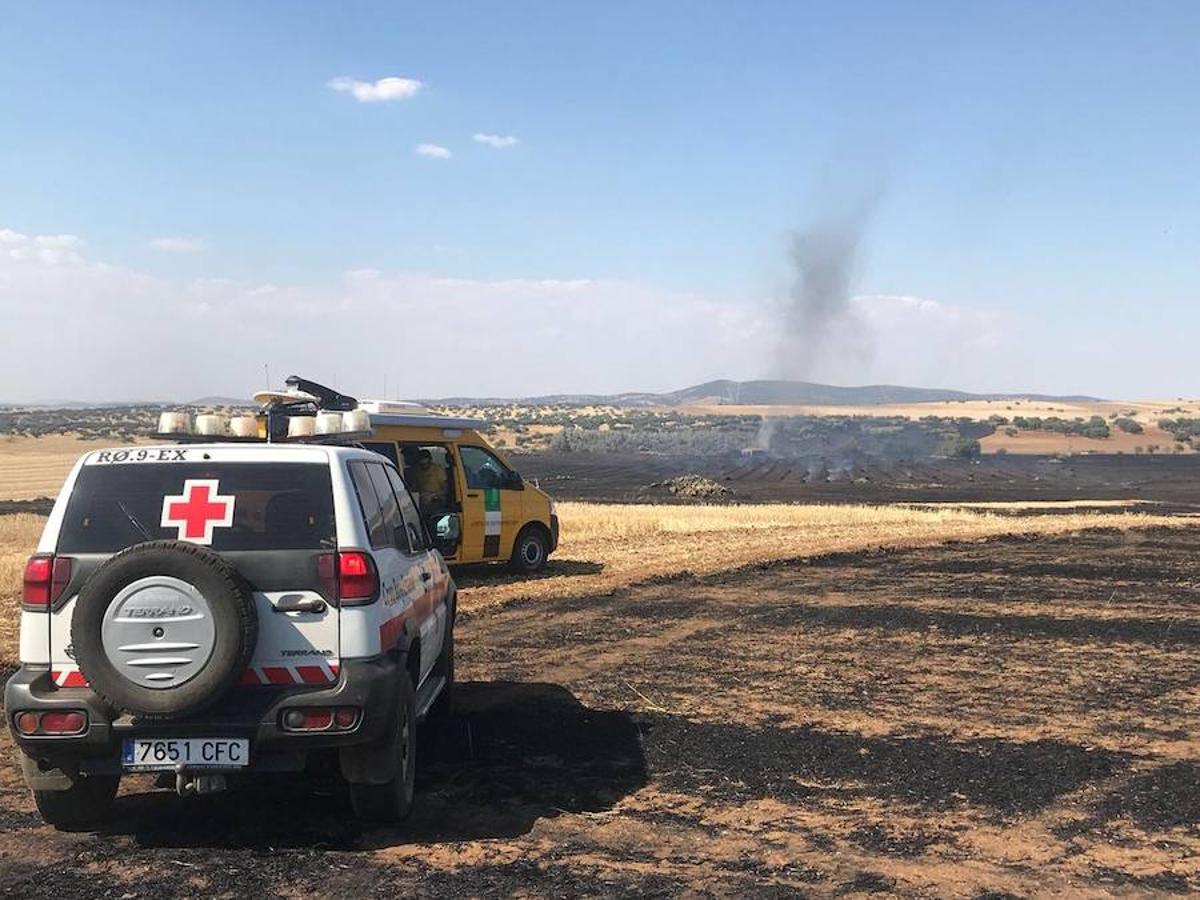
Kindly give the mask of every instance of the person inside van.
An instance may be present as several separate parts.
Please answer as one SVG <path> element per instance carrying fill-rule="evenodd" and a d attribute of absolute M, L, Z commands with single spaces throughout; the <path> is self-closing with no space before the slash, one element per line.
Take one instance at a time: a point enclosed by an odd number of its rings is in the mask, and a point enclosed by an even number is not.
<path fill-rule="evenodd" d="M 412 485 L 420 497 L 420 503 L 423 512 L 427 514 L 446 504 L 448 482 L 446 468 L 435 463 L 431 451 L 423 447 L 419 452 L 415 465 L 407 473 L 412 480 Z"/>

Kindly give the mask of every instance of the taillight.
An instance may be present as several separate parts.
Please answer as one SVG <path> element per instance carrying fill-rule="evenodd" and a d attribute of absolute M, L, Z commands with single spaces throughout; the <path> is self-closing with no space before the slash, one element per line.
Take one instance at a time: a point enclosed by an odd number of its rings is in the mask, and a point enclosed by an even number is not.
<path fill-rule="evenodd" d="M 75 711 L 68 711 L 64 712 L 46 712 L 41 715 L 41 732 L 48 734 L 78 734 L 85 730 L 87 723 L 85 714 Z"/>
<path fill-rule="evenodd" d="M 341 603 L 368 603 L 376 599 L 379 588 L 379 578 L 373 561 L 368 554 L 358 551 L 346 551 L 339 553 L 338 572 L 338 592 Z"/>
<path fill-rule="evenodd" d="M 338 600 L 338 564 L 337 553 L 323 553 L 317 557 L 317 572 L 322 594 L 332 604 L 336 604 Z"/>
<path fill-rule="evenodd" d="M 81 734 L 87 730 L 88 722 L 87 714 L 83 711 L 67 710 L 38 713 L 28 711 L 18 712 L 14 718 L 16 728 L 23 736 L 60 736 Z"/>
<path fill-rule="evenodd" d="M 289 731 L 344 731 L 352 729 L 357 723 L 359 718 L 359 709 L 355 707 L 330 708 L 326 707 L 316 707 L 312 708 L 291 708 L 282 713 L 280 720 L 283 729 Z"/>
<path fill-rule="evenodd" d="M 71 562 L 69 558 L 50 555 L 34 555 L 27 560 L 24 573 L 22 600 L 23 606 L 35 609 L 47 609 L 59 600 L 70 579 Z"/>

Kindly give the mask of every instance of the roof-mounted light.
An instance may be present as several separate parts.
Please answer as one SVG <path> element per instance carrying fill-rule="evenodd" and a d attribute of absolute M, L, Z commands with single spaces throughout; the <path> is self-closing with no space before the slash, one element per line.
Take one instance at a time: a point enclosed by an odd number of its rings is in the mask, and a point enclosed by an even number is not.
<path fill-rule="evenodd" d="M 234 437 L 245 438 L 255 438 L 259 437 L 259 423 L 257 418 L 253 416 L 236 416 L 230 419 L 230 432 Z"/>
<path fill-rule="evenodd" d="M 191 416 L 183 412 L 164 412 L 160 414 L 158 430 L 159 434 L 191 434 L 192 430 Z"/>
<path fill-rule="evenodd" d="M 315 426 L 315 432 L 319 435 L 325 435 L 338 434 L 343 431 L 342 424 L 342 414 L 339 412 L 319 412 L 316 417 Z"/>
<path fill-rule="evenodd" d="M 293 416 L 288 419 L 288 430 L 287 434 L 288 438 L 299 438 L 312 437 L 315 433 L 315 418 L 312 416 Z"/>
<path fill-rule="evenodd" d="M 371 429 L 370 414 L 364 409 L 356 409 L 342 414 L 342 431 L 347 432 L 369 432 Z"/>
<path fill-rule="evenodd" d="M 214 414 L 198 414 L 195 419 L 195 434 L 204 436 L 219 437 L 226 436 L 229 432 L 229 421 L 227 416 Z"/>

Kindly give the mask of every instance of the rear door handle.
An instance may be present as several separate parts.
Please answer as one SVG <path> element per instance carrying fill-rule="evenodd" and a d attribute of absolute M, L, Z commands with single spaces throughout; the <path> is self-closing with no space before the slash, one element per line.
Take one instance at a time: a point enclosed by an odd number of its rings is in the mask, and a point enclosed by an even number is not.
<path fill-rule="evenodd" d="M 479 494 L 476 492 L 472 493 L 467 493 L 466 496 L 467 498 L 474 499 L 479 497 Z"/>
<path fill-rule="evenodd" d="M 274 601 L 272 605 L 275 612 L 306 612 L 319 613 L 325 610 L 326 604 L 322 599 L 313 597 L 306 597 L 299 595 L 286 595 Z"/>

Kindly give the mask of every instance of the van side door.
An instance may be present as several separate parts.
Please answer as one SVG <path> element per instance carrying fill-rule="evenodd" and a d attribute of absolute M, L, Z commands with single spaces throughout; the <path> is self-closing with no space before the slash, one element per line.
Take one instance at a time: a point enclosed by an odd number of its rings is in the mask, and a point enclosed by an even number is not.
<path fill-rule="evenodd" d="M 476 445 L 458 444 L 456 448 L 460 459 L 465 486 L 463 505 L 463 542 L 464 558 L 484 560 L 508 558 L 523 517 L 523 495 L 524 485 L 519 476 L 488 449 Z"/>

